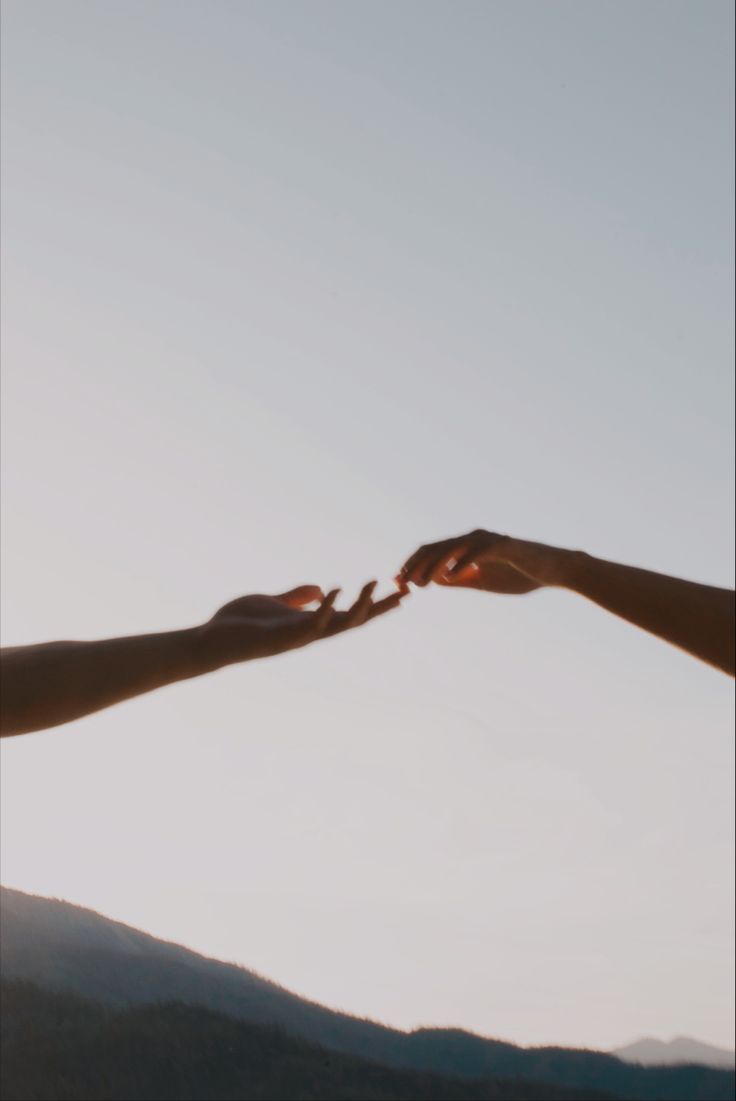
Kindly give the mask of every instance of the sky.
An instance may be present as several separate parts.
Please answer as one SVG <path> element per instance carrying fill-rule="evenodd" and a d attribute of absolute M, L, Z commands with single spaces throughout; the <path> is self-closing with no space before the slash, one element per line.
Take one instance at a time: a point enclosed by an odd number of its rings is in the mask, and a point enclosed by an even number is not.
<path fill-rule="evenodd" d="M 346 600 L 371 576 L 386 584 L 416 545 L 480 526 L 722 586 L 733 585 L 733 6 L 726 0 L 559 0 L 271 2 L 4 0 L 3 14 L 2 161 L 2 637 L 5 645 L 163 630 L 200 623 L 231 597 L 307 583 L 344 586 Z M 2 881 L 10 886 L 79 903 L 157 935 L 247 966 L 318 1002 L 398 1026 L 455 1025 L 518 1042 L 604 1046 L 677 1033 L 732 1047 L 734 1024 L 733 684 L 724 676 L 571 595 L 552 590 L 519 598 L 443 590 L 418 592 L 397 612 L 343 638 L 178 685 L 58 729 L 2 745 Z"/>

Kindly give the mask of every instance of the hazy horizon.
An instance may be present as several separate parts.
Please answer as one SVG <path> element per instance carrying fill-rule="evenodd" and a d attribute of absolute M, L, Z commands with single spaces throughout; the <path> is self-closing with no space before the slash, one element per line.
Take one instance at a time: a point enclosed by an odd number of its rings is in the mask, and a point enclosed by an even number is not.
<path fill-rule="evenodd" d="M 701 1045 L 721 1053 L 735 1053 L 734 1047 L 719 1047 L 700 1040 L 698 1037 L 679 1035 L 664 1037 L 648 1035 L 633 1037 L 627 1042 L 610 1050 L 630 1057 L 624 1061 L 639 1062 L 638 1058 L 633 1057 L 633 1048 L 639 1050 L 649 1044 L 662 1047 L 668 1050 L 682 1043 Z M 89 910 L 104 919 L 109 919 L 114 923 L 144 934 L 148 934 L 147 930 L 140 930 L 125 923 L 120 923 L 114 916 L 103 914 L 97 911 Z M 77 907 L 76 903 L 68 899 L 59 897 L 47 898 L 37 895 L 28 895 L 34 898 L 41 898 L 45 901 L 58 902 Z M 290 992 L 307 1001 L 311 1001 L 308 994 L 291 990 Z M 641 1065 L 657 1064 L 651 1053 L 647 1052 L 647 1061 Z M 509 1042 L 507 1038 L 499 1034 L 486 1038 Z M 260 978 L 270 982 L 270 977 L 256 972 L 251 972 Z M 223 960 L 224 963 L 239 967 L 243 965 L 235 961 Z M 333 1006 L 326 1006 L 326 1008 L 340 1012 L 350 1012 Z M 3 890 L 18 890 L 5 884 L 1 884 Z M 163 943 L 175 943 L 162 937 L 156 939 Z M 442 1027 L 442 1022 L 435 1022 L 428 1027 Z M 376 1021 L 380 1024 L 394 1027 L 383 1021 Z M 190 950 L 191 946 L 179 945 L 179 946 Z M 359 1014 L 350 1014 L 361 1019 Z M 449 1022 L 447 1027 L 452 1028 L 452 1022 Z M 422 1028 L 421 1023 L 415 1027 Z M 33 978 L 26 981 L 34 982 Z"/>
<path fill-rule="evenodd" d="M 733 5 L 725 2 L 416 2 L 204 3 L 104 4 L 5 0 L 3 7 L 2 642 L 6 645 L 168 629 L 201 621 L 231 596 L 313 582 L 354 592 L 370 576 L 389 581 L 417 544 L 480 525 L 719 585 L 733 585 Z M 172 687 L 64 728 L 2 744 L 2 880 L 24 891 L 67 899 L 206 954 L 239 962 L 316 1001 L 395 1025 L 451 1024 L 520 1042 L 615 1047 L 641 1036 L 689 1035 L 724 1048 L 734 1036 L 733 685 L 728 679 L 576 598 L 552 591 L 517 599 L 441 591 L 414 594 L 402 610 L 342 640 Z"/>

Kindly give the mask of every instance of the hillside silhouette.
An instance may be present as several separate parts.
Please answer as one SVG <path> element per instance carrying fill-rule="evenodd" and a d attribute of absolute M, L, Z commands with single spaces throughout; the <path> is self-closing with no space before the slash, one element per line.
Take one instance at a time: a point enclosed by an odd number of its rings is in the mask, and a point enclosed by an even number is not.
<path fill-rule="evenodd" d="M 228 1028 L 242 1021 L 279 1027 L 280 1031 L 336 1053 L 384 1064 L 388 1068 L 473 1079 L 522 1078 L 578 1091 L 598 1091 L 619 1097 L 679 1101 L 727 1101 L 734 1097 L 734 1073 L 697 1066 L 647 1067 L 626 1064 L 614 1056 L 597 1052 L 550 1047 L 524 1048 L 453 1029 L 421 1029 L 408 1033 L 336 1012 L 303 999 L 245 969 L 206 958 L 79 907 L 3 888 L 0 894 L 1 917 L 0 964 L 4 978 L 26 979 L 51 990 L 72 992 L 111 1008 L 141 1007 L 151 1003 L 179 1003 L 180 1008 L 165 1011 L 184 1021 L 182 1004 L 235 1019 Z"/>
<path fill-rule="evenodd" d="M 603 1101 L 611 1095 L 590 1091 L 582 1092 L 538 1082 L 514 1081 L 470 1081 L 419 1071 L 402 1071 L 324 1049 L 274 1028 L 236 1020 L 199 1007 L 176 1004 L 148 1005 L 125 1010 L 110 1010 L 78 996 L 46 991 L 21 981 L 5 981 L 0 987 L 0 1006 L 3 1018 L 0 1069 L 3 1097 L 19 1101 L 189 1101 L 226 1101 L 302 1099 L 444 1101 Z"/>

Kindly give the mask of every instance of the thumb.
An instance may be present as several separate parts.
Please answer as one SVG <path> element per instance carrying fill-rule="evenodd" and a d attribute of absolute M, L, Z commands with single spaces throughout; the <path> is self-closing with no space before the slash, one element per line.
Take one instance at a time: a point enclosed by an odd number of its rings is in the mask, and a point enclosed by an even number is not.
<path fill-rule="evenodd" d="M 479 587 L 480 577 L 480 569 L 476 564 L 471 563 L 459 571 L 447 573 L 433 579 L 440 585 L 451 587 Z"/>
<path fill-rule="evenodd" d="M 294 608 L 299 608 L 314 602 L 324 600 L 324 595 L 320 587 L 315 585 L 303 585 L 276 596 L 273 598 L 289 607 Z"/>

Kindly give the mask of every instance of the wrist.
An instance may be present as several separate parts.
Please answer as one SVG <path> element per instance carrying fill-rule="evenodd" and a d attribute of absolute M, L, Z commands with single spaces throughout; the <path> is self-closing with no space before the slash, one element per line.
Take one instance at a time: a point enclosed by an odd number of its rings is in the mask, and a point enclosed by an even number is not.
<path fill-rule="evenodd" d="M 235 647 L 233 634 L 216 617 L 191 630 L 191 650 L 196 670 L 192 675 L 200 675 L 213 672 L 248 659 L 248 655 L 243 652 L 243 645 Z"/>
<path fill-rule="evenodd" d="M 512 566 L 543 587 L 571 588 L 575 585 L 577 578 L 582 570 L 582 559 L 587 558 L 582 552 L 510 538 L 504 548 L 504 557 Z"/>
<path fill-rule="evenodd" d="M 576 590 L 582 582 L 590 557 L 587 553 L 577 550 L 569 550 L 555 547 L 555 558 L 553 569 L 556 579 L 553 583 L 559 587 L 572 590 Z"/>
<path fill-rule="evenodd" d="M 220 668 L 223 663 L 217 660 L 209 628 L 210 624 L 206 623 L 177 632 L 184 671 L 184 678 L 196 677 Z"/>

